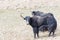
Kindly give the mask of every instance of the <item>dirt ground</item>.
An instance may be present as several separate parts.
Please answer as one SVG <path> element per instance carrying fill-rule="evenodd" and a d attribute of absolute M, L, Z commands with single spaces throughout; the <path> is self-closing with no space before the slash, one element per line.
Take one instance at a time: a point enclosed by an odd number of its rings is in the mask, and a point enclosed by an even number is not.
<path fill-rule="evenodd" d="M 1 3 L 2 2 L 2 0 L 0 1 L 0 40 L 60 40 L 60 5 L 59 5 L 60 2 L 59 0 L 54 0 L 52 1 L 52 0 L 51 1 L 48 1 L 48 0 L 44 1 L 44 0 L 37 1 L 36 0 L 34 1 L 34 0 L 29 1 L 27 0 L 27 2 L 25 1 L 24 3 L 23 1 L 20 0 L 20 1 L 14 1 L 14 2 L 12 0 L 10 0 L 10 3 L 6 0 L 5 2 Z M 32 31 L 32 27 L 30 25 L 26 25 L 26 21 L 25 21 L 20 16 L 22 14 L 25 17 L 25 16 L 32 16 L 31 13 L 33 10 L 38 10 L 42 12 L 47 13 L 50 12 L 53 13 L 55 18 L 56 18 L 57 21 L 57 28 L 55 33 L 55 37 L 53 37 L 51 36 L 51 37 L 48 37 L 49 32 L 39 32 L 40 35 L 39 36 L 40 36 L 40 38 L 34 39 L 34 37 L 33 37 L 33 31 Z M 18 7 L 16 6 L 16 3 L 18 3 Z M 9 4 L 9 6 L 5 4 Z M 21 1 L 21 3 L 20 2 Z M 20 4 L 19 3 L 20 3 Z M 21 5 L 20 4 L 21 4 Z M 20 5 L 20 6 L 19 6 Z M 31 7 L 31 8 L 30 7 Z"/>

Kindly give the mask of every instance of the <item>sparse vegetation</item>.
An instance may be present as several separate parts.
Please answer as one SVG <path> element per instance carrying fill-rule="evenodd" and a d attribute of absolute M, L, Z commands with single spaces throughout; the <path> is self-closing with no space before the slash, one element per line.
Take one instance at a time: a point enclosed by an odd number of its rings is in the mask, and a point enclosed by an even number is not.
<path fill-rule="evenodd" d="M 17 1 L 17 0 L 13 1 L 11 0 L 9 4 L 8 0 L 7 1 L 5 1 L 5 4 L 4 1 L 1 1 L 1 3 L 2 5 L 0 5 L 0 40 L 35 40 L 33 37 L 33 32 L 32 32 L 32 28 L 30 27 L 30 25 L 26 25 L 26 22 L 20 16 L 21 13 L 24 13 L 22 14 L 25 17 L 26 15 L 32 16 L 31 13 L 33 10 L 38 10 L 44 12 L 44 13 L 50 12 L 53 13 L 56 18 L 57 21 L 58 23 L 57 29 L 55 34 L 57 35 L 55 37 L 48 37 L 47 33 L 48 34 L 48 32 L 40 32 L 41 35 L 40 35 L 40 38 L 39 39 L 36 39 L 36 40 L 60 40 L 60 5 L 59 4 L 60 3 L 60 0 L 53 0 L 53 1 L 52 0 L 49 1 L 48 0 L 45 1 L 44 0 L 33 0 L 30 2 L 30 1 L 28 1 L 28 0 L 24 1 L 23 0 Z M 52 6 L 49 6 L 50 5 L 50 2 Z M 20 4 L 20 5 L 17 5 L 17 4 Z M 5 5 L 5 6 L 2 6 L 2 5 Z M 6 2 L 8 2 L 7 4 Z M 22 5 L 21 7 L 20 5 Z M 7 9 L 7 7 L 9 8 Z M 20 2 L 20 1 L 22 1 Z M 47 3 L 47 2 L 49 2 Z M 34 6 L 36 6 L 34 7 Z M 15 1 L 16 1 L 16 2 Z M 32 3 L 31 3 L 32 2 Z M 36 3 L 35 2 L 36 2 Z M 16 5 L 17 5 L 17 6 Z M 8 7 L 9 6 L 9 7 Z"/>

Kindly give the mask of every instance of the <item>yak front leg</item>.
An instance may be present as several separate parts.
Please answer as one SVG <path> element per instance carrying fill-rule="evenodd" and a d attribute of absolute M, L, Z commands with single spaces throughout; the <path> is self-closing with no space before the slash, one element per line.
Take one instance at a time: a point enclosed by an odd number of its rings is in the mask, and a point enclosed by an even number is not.
<path fill-rule="evenodd" d="M 33 28 L 34 38 L 36 38 L 37 30 L 37 28 L 35 27 Z"/>

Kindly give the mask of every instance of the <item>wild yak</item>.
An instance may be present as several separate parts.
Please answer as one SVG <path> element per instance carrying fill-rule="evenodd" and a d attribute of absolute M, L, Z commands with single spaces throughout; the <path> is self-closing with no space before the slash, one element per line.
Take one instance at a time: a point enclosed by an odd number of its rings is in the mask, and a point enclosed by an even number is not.
<path fill-rule="evenodd" d="M 57 22 L 52 13 L 43 14 L 41 13 L 43 15 L 36 15 L 37 13 L 41 14 L 38 12 L 37 11 L 35 15 L 34 14 L 35 12 L 33 12 L 33 16 L 31 17 L 29 16 L 28 18 L 28 16 L 24 18 L 22 15 L 21 17 L 28 22 L 31 27 L 32 25 L 34 36 L 35 39 L 37 34 L 37 37 L 39 37 L 39 30 L 45 31 L 45 30 L 49 31 L 49 36 L 50 36 L 52 32 L 54 36 L 54 34 L 57 26 Z M 27 21 L 27 19 L 28 19 L 28 20 Z"/>

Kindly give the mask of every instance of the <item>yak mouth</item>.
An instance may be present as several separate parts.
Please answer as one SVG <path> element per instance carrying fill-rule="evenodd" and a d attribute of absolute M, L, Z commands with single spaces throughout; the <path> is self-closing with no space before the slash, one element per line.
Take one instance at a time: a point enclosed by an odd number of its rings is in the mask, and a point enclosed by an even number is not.
<path fill-rule="evenodd" d="M 26 22 L 27 25 L 29 25 L 29 22 Z"/>

